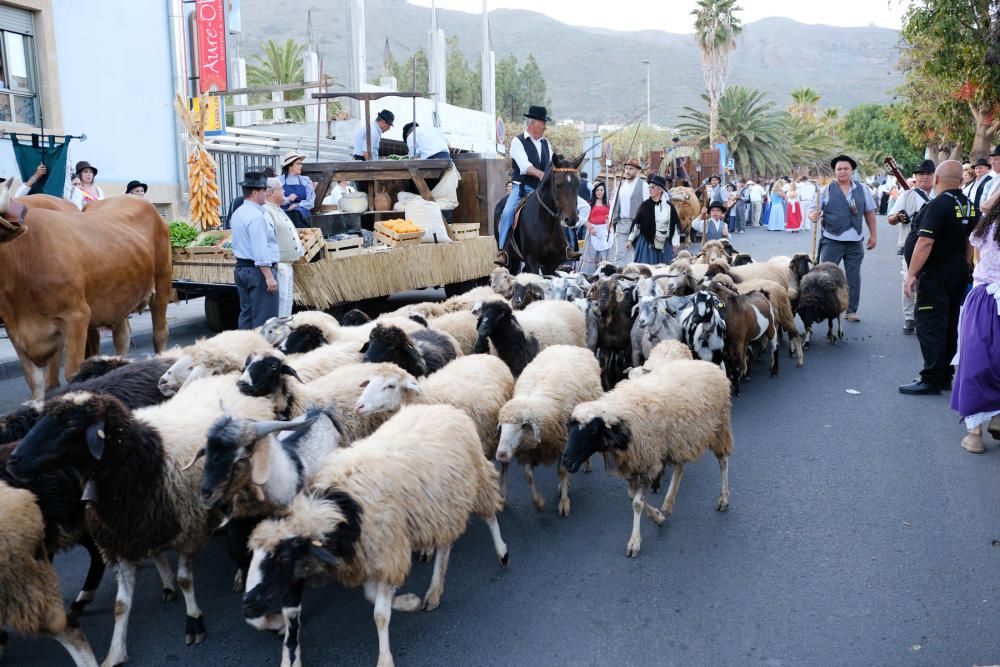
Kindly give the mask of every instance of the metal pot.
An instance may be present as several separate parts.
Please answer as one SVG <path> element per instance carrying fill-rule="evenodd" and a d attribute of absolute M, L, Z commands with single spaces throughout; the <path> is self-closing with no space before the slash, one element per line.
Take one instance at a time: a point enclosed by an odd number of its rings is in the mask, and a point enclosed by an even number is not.
<path fill-rule="evenodd" d="M 367 193 L 361 192 L 347 193 L 342 196 L 339 201 L 339 207 L 342 212 L 347 213 L 362 213 L 368 211 L 368 197 Z"/>

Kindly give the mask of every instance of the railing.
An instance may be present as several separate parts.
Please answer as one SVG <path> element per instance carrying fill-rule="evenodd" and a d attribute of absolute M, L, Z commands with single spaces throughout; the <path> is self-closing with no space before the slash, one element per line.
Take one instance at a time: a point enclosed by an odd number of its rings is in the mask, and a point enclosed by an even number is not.
<path fill-rule="evenodd" d="M 261 171 L 265 167 L 270 166 L 279 172 L 279 156 L 275 154 L 270 155 L 263 153 L 246 153 L 209 147 L 209 152 L 218 164 L 217 180 L 219 188 L 220 202 L 220 216 L 224 219 L 234 198 L 242 195 L 241 183 L 247 171 Z"/>

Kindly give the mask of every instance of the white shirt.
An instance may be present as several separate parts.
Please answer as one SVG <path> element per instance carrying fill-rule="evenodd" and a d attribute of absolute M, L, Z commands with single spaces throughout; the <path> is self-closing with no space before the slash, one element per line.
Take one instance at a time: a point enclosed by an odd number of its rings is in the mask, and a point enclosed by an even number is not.
<path fill-rule="evenodd" d="M 510 156 L 519 169 L 518 174 L 523 175 L 527 174 L 528 167 L 532 166 L 521 142 L 516 137 L 511 141 Z M 542 145 L 550 143 L 543 137 L 538 140 L 532 138 L 525 132 L 520 135 L 530 140 L 533 144 L 540 158 L 541 158 L 543 151 Z M 550 144 L 549 147 L 549 160 L 551 161 L 552 152 Z M 543 164 L 540 170 L 544 171 L 547 168 L 548 164 Z M 514 181 L 520 182 L 515 176 Z"/>
<path fill-rule="evenodd" d="M 816 185 L 808 181 L 803 181 L 798 183 L 797 184 L 798 201 L 803 202 L 814 202 L 816 191 Z"/>
<path fill-rule="evenodd" d="M 927 202 L 921 197 L 916 188 L 911 188 L 898 196 L 893 206 L 889 212 L 889 216 L 905 210 L 911 222 L 916 214 Z M 910 230 L 910 225 L 899 222 L 897 224 L 898 229 L 897 248 L 903 247 Z M 934 197 L 933 189 L 930 193 L 923 191 L 928 197 L 928 201 Z"/>
<path fill-rule="evenodd" d="M 376 120 L 371 123 L 371 154 L 369 159 L 373 160 L 377 160 L 379 155 L 379 146 L 382 135 L 382 131 Z M 363 156 L 367 150 L 367 141 L 365 129 L 362 124 L 354 133 L 354 142 L 353 155 Z"/>
<path fill-rule="evenodd" d="M 648 200 L 649 196 L 648 183 L 644 180 L 637 177 L 631 181 L 625 180 L 620 184 L 616 194 L 616 199 L 620 199 L 619 212 L 619 218 L 625 218 L 630 219 L 634 218 L 634 213 L 631 209 L 632 198 L 635 187 L 639 184 L 642 189 L 642 201 Z M 611 210 L 614 211 L 614 202 L 612 202 Z"/>
<path fill-rule="evenodd" d="M 992 180 L 984 187 L 983 193 L 980 199 L 980 204 L 984 203 L 987 200 L 1000 189 L 1000 173 L 991 170 L 988 175 L 992 176 Z"/>
<path fill-rule="evenodd" d="M 751 188 L 749 194 L 751 202 L 762 202 L 765 193 L 764 188 L 760 185 L 755 183 Z"/>
<path fill-rule="evenodd" d="M 577 205 L 578 221 L 575 227 L 578 228 L 586 222 L 589 218 L 591 210 L 591 207 L 588 201 L 578 196 L 577 199 Z"/>
<path fill-rule="evenodd" d="M 338 205 L 341 198 L 344 194 L 356 192 L 356 189 L 352 186 L 349 185 L 345 188 L 338 183 L 336 183 L 330 190 L 322 202 L 323 205 Z"/>
<path fill-rule="evenodd" d="M 438 128 L 430 127 L 416 126 L 407 138 L 407 145 L 409 149 L 409 156 L 421 159 L 426 159 L 433 155 L 443 152 L 449 152 L 449 146 L 447 140 Z M 416 142 L 416 148 L 414 148 L 414 142 Z"/>

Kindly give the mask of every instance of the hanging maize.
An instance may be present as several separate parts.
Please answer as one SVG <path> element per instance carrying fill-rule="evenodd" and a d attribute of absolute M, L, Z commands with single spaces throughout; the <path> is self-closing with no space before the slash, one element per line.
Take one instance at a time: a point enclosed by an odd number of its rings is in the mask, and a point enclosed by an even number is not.
<path fill-rule="evenodd" d="M 175 100 L 175 108 L 189 136 L 191 143 L 187 162 L 189 181 L 191 224 L 204 230 L 212 230 L 220 227 L 220 200 L 217 177 L 217 165 L 214 159 L 205 148 L 205 130 L 207 118 L 207 95 L 200 96 L 197 110 L 192 112 L 190 103 L 178 94 Z"/>

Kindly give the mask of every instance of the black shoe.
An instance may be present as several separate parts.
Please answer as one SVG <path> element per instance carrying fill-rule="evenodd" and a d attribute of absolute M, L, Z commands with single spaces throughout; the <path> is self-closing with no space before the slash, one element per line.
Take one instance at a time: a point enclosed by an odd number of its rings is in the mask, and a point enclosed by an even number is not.
<path fill-rule="evenodd" d="M 939 395 L 941 392 L 941 386 L 925 382 L 920 379 L 914 382 L 906 385 L 902 385 L 898 387 L 899 393 L 907 395 Z"/>
<path fill-rule="evenodd" d="M 907 319 L 904 323 L 903 329 L 903 333 L 907 335 L 912 335 L 915 331 L 914 321 L 911 319 Z"/>

